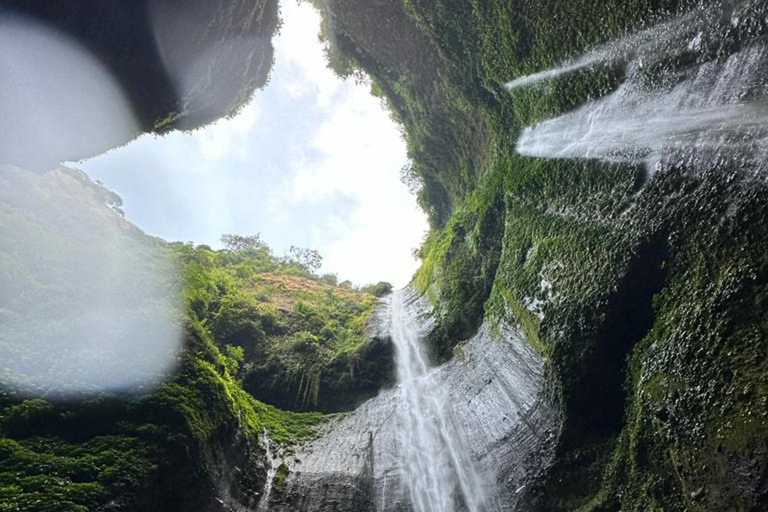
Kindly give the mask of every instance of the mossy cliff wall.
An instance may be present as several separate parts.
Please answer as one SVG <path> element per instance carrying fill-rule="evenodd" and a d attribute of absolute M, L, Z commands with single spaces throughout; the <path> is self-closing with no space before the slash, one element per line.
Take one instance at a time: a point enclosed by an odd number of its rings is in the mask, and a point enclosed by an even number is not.
<path fill-rule="evenodd" d="M 520 157 L 513 148 L 521 128 L 612 92 L 627 78 L 621 63 L 583 70 L 540 86 L 507 91 L 502 85 L 511 79 L 548 68 L 611 39 L 697 9 L 714 8 L 723 21 L 707 51 L 673 61 L 649 62 L 649 73 L 678 78 L 694 65 L 722 62 L 738 49 L 761 44 L 766 32 L 764 4 L 750 2 L 733 7 L 712 2 L 574 2 L 381 0 L 372 3 L 320 1 L 330 33 L 332 64 L 341 71 L 358 66 L 372 75 L 372 91 L 385 97 L 405 129 L 412 164 L 405 172 L 434 226 L 421 252 L 423 263 L 413 282 L 434 304 L 437 323 L 429 339 L 436 362 L 451 359 L 455 343 L 473 336 L 485 318 L 518 326 L 545 361 L 555 400 L 564 417 L 553 462 L 531 491 L 529 507 L 536 510 L 763 510 L 768 504 L 766 451 L 768 447 L 768 355 L 766 347 L 768 275 L 767 247 L 768 193 L 764 163 L 710 150 L 679 154 L 655 166 Z M 398 26 L 396 38 L 387 23 Z M 412 70 L 414 59 L 425 65 Z"/>

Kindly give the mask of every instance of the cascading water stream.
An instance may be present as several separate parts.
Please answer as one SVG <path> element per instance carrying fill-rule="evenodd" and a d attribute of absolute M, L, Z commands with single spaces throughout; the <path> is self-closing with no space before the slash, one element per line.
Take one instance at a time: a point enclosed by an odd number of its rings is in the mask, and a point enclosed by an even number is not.
<path fill-rule="evenodd" d="M 469 458 L 465 444 L 451 421 L 450 408 L 443 391 L 435 385 L 422 350 L 419 330 L 414 313 L 408 308 L 408 298 L 404 292 L 396 292 L 391 299 L 391 335 L 396 348 L 397 372 L 401 396 L 399 412 L 402 416 L 403 431 L 399 435 L 399 454 L 401 465 L 401 482 L 405 487 L 415 512 L 455 512 L 461 510 L 469 512 L 481 512 L 485 510 L 483 485 Z"/>
<path fill-rule="evenodd" d="M 556 68 L 520 78 L 506 84 L 510 90 L 539 83 L 597 64 L 624 64 L 624 82 L 613 92 L 597 100 L 590 101 L 575 110 L 526 128 L 519 137 L 516 150 L 523 155 L 556 158 L 596 158 L 608 161 L 644 162 L 653 166 L 663 161 L 689 160 L 693 157 L 701 162 L 737 158 L 744 165 L 762 168 L 768 154 L 768 99 L 765 92 L 768 81 L 768 49 L 764 40 L 768 29 L 768 6 L 758 0 L 736 3 L 722 2 L 608 44 Z"/>

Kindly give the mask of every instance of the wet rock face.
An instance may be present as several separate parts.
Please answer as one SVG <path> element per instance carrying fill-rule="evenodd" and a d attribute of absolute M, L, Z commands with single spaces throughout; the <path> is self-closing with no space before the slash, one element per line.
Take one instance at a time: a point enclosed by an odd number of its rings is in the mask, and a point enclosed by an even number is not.
<path fill-rule="evenodd" d="M 372 481 L 369 475 L 351 475 L 343 473 L 330 473 L 326 474 L 315 474 L 301 475 L 299 483 L 291 483 L 289 489 L 283 498 L 277 500 L 271 499 L 272 508 L 276 510 L 291 511 L 362 511 L 375 510 Z"/>
<path fill-rule="evenodd" d="M 209 500 L 199 508 L 204 512 L 246 512 L 254 509 L 259 501 L 261 492 L 266 487 L 268 461 L 264 447 L 252 440 L 239 429 L 232 429 L 214 452 L 214 458 L 211 470 L 211 480 L 213 484 Z"/>
<path fill-rule="evenodd" d="M 551 459 L 551 441 L 557 428 L 557 416 L 545 393 L 545 378 L 542 358 L 529 345 L 518 331 L 506 326 L 492 327 L 486 322 L 475 336 L 457 349 L 456 357 L 449 363 L 432 370 L 435 387 L 445 393 L 444 401 L 454 432 L 464 439 L 469 458 L 486 484 L 487 510 L 502 511 L 518 510 L 524 499 L 528 483 Z M 400 456 L 404 432 L 402 386 L 398 385 L 364 404 L 350 415 L 331 425 L 322 437 L 306 445 L 289 461 L 290 471 L 283 499 L 272 506 L 286 512 L 353 511 L 404 512 L 413 510 L 402 480 L 404 474 Z M 410 306 L 421 313 L 423 331 L 430 329 L 429 309 L 423 300 L 418 299 Z M 387 322 L 383 309 L 382 321 Z"/>

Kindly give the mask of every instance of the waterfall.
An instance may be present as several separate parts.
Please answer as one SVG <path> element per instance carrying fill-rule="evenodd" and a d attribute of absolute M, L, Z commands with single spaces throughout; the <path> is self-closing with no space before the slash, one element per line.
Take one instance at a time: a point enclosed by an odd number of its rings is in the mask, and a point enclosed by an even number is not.
<path fill-rule="evenodd" d="M 766 64 L 766 51 L 764 46 L 754 46 L 741 51 L 722 63 L 706 63 L 670 90 L 663 92 L 644 91 L 633 81 L 627 81 L 615 92 L 602 99 L 588 104 L 574 111 L 525 129 L 517 141 L 517 152 L 530 156 L 571 158 L 575 157 L 598 158 L 609 161 L 658 161 L 665 155 L 678 150 L 697 149 L 744 149 L 748 147 L 768 148 L 768 107 L 758 102 L 740 100 L 750 96 L 754 87 L 763 87 L 757 77 Z"/>
<path fill-rule="evenodd" d="M 415 512 L 455 512 L 459 510 L 470 512 L 484 512 L 484 494 L 482 482 L 471 461 L 461 435 L 452 424 L 451 408 L 444 390 L 437 387 L 423 352 L 416 314 L 408 307 L 409 297 L 402 291 L 391 296 L 391 336 L 396 348 L 397 373 L 401 398 L 399 406 L 403 428 L 398 434 L 398 446 L 402 481 Z"/>
<path fill-rule="evenodd" d="M 271 501 L 280 512 L 323 512 L 335 506 L 338 511 L 395 512 L 512 512 L 522 510 L 530 495 L 531 483 L 552 460 L 560 415 L 546 388 L 544 361 L 515 325 L 482 323 L 473 337 L 463 342 L 456 358 L 431 369 L 421 339 L 434 329 L 435 314 L 428 299 L 409 287 L 382 300 L 371 319 L 370 334 L 377 340 L 392 339 L 399 384 L 381 392 L 349 414 L 331 420 L 316 439 L 286 451 L 284 461 L 291 470 L 282 496 Z"/>
<path fill-rule="evenodd" d="M 709 159 L 734 156 L 762 167 L 768 153 L 768 104 L 766 94 L 768 51 L 764 42 L 768 9 L 761 1 L 755 0 L 735 5 L 719 3 L 631 36 L 624 37 L 554 69 L 519 78 L 507 84 L 510 89 L 535 84 L 599 62 L 624 62 L 626 79 L 615 91 L 597 100 L 591 101 L 573 111 L 526 128 L 519 137 L 516 149 L 522 155 L 561 158 L 596 158 L 608 161 L 645 162 L 652 167 L 663 160 L 677 161 L 682 155 L 707 154 Z"/>
<path fill-rule="evenodd" d="M 654 25 L 646 29 L 600 46 L 583 55 L 565 62 L 557 67 L 515 79 L 504 84 L 507 89 L 511 90 L 538 83 L 567 74 L 574 71 L 600 64 L 629 60 L 641 53 L 646 55 L 659 52 L 670 53 L 665 49 L 677 47 L 680 40 L 690 33 L 696 34 L 714 19 L 721 19 L 724 13 L 716 12 L 718 6 L 722 9 L 731 8 L 730 3 L 726 2 L 709 9 L 695 10 L 678 18 Z M 701 45 L 701 36 L 697 44 Z"/>

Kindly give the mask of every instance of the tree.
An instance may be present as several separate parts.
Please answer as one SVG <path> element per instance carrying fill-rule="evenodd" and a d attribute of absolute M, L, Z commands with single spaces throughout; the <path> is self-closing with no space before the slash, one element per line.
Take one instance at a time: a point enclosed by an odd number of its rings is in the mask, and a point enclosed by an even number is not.
<path fill-rule="evenodd" d="M 251 235 L 247 236 L 231 234 L 223 234 L 221 237 L 221 241 L 225 249 L 232 252 L 257 252 L 270 251 L 269 247 L 261 238 L 260 232 L 255 235 Z"/>
<path fill-rule="evenodd" d="M 321 276 L 320 275 L 320 280 L 326 283 L 334 286 L 338 285 L 338 278 L 336 274 L 334 273 L 328 273 Z"/>
<path fill-rule="evenodd" d="M 392 283 L 382 281 L 377 283 L 364 286 L 359 289 L 363 292 L 369 293 L 377 297 L 382 297 L 391 293 L 393 289 Z"/>
<path fill-rule="evenodd" d="M 321 267 L 323 258 L 317 250 L 311 249 L 301 248 L 294 246 L 289 247 L 287 259 L 291 263 L 295 263 L 308 269 L 313 272 L 317 271 Z"/>
<path fill-rule="evenodd" d="M 408 189 L 411 194 L 418 195 L 423 187 L 423 182 L 421 178 L 414 167 L 414 162 L 411 160 L 404 164 L 400 171 L 400 180 Z"/>

